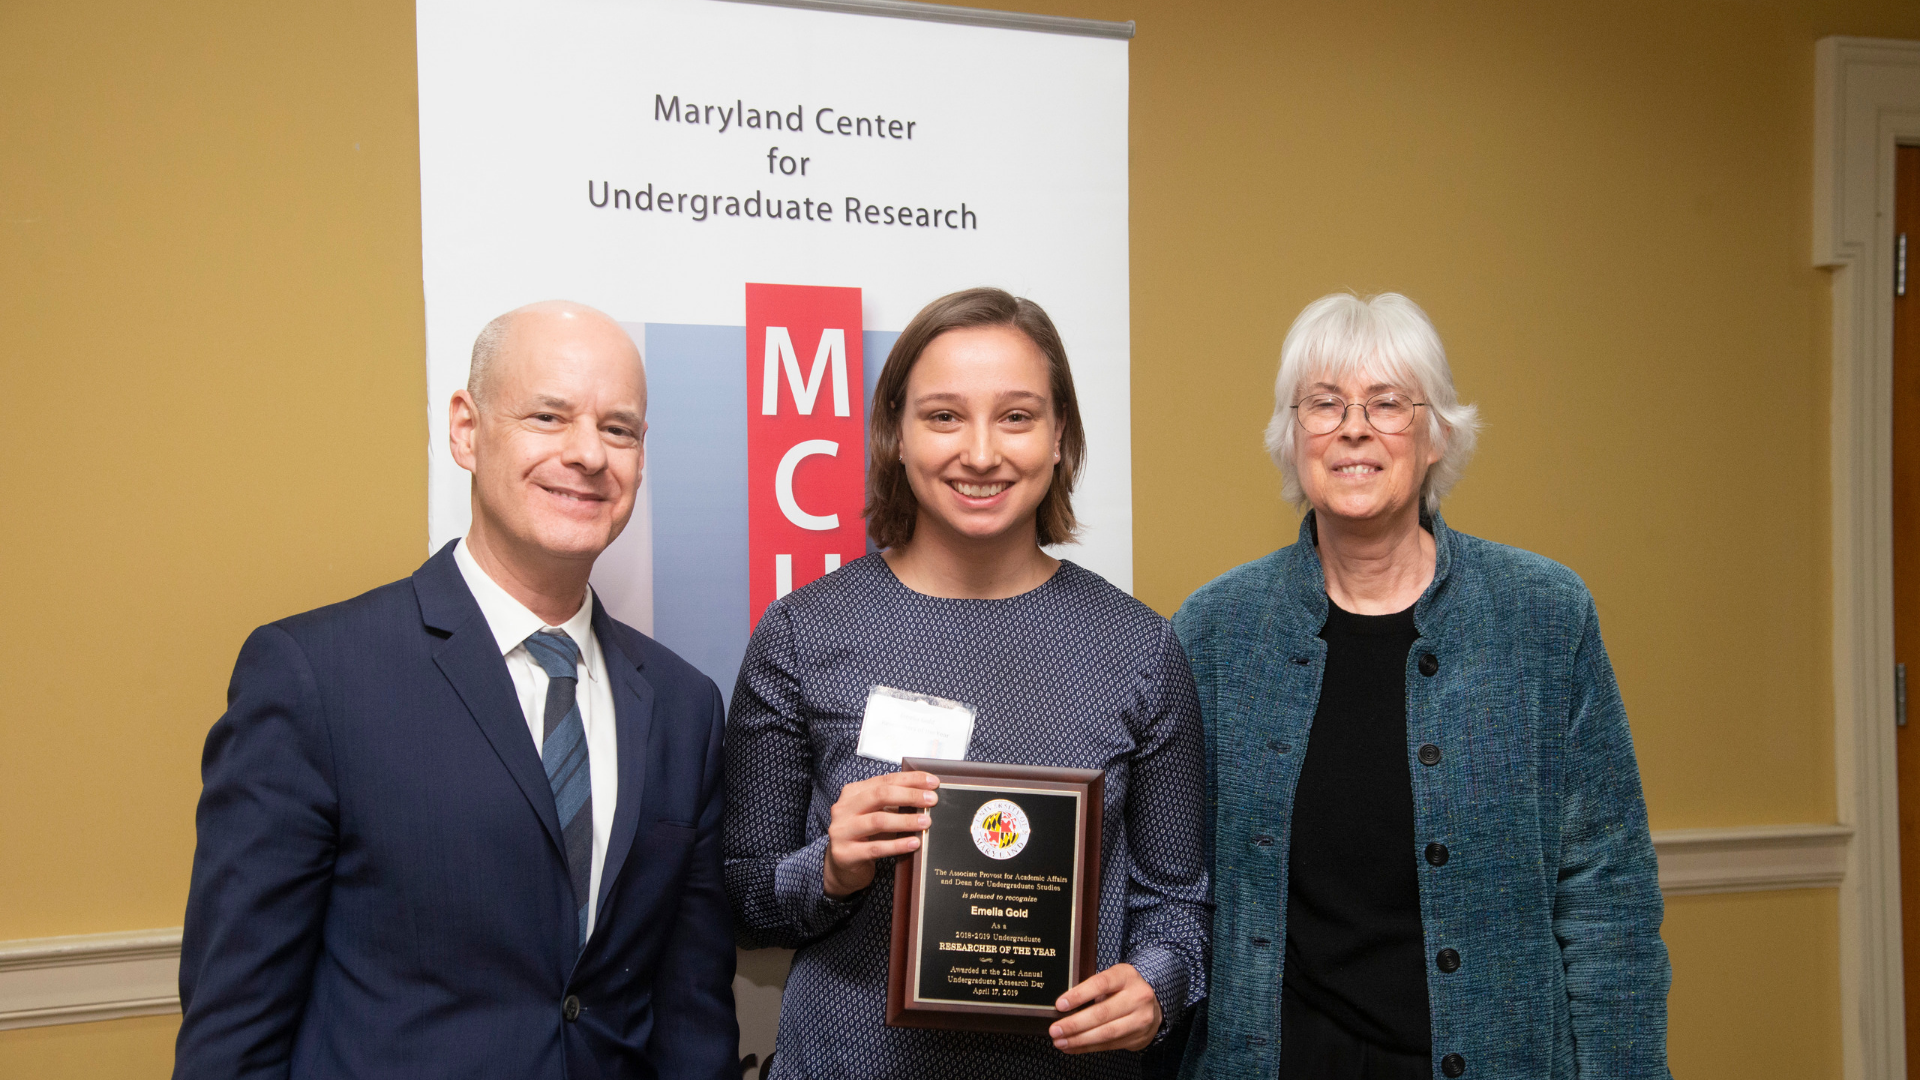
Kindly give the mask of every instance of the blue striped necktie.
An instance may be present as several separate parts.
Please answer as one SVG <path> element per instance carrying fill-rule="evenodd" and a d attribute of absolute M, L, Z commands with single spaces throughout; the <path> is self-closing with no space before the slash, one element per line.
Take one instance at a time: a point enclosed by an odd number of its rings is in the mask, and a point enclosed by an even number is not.
<path fill-rule="evenodd" d="M 523 645 L 549 677 L 542 746 L 543 765 L 556 803 L 571 885 L 577 908 L 578 946 L 583 949 L 587 936 L 593 842 L 592 796 L 589 757 L 582 715 L 577 700 L 579 646 L 562 630 L 543 630 L 528 636 Z"/>

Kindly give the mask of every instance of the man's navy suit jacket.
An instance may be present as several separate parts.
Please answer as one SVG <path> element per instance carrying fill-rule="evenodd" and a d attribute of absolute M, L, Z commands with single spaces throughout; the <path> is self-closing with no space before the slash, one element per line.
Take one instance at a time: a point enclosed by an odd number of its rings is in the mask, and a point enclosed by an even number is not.
<path fill-rule="evenodd" d="M 177 1045 L 175 1078 L 492 1077 L 551 1080 L 605 1077 L 738 1078 L 737 1033 L 731 989 L 735 957 L 720 856 L 722 700 L 713 682 L 661 645 L 607 616 L 596 599 L 592 618 L 613 690 L 618 735 L 619 787 L 593 932 L 582 952 L 554 799 L 499 647 L 446 545 L 409 579 L 255 630 L 239 653 L 225 712 L 208 735 L 180 977 L 184 1018 Z"/>

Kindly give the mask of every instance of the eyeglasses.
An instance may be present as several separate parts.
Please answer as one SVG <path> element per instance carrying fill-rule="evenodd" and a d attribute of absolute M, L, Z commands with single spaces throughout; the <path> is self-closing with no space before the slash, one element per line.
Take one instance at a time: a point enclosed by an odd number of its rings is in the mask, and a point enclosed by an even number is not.
<path fill-rule="evenodd" d="M 1312 395 L 1292 406 L 1303 429 L 1311 434 L 1322 435 L 1334 432 L 1344 424 L 1349 408 L 1360 407 L 1366 420 L 1375 431 L 1385 434 L 1396 434 L 1406 431 L 1413 422 L 1417 408 L 1428 403 L 1412 401 L 1400 394 L 1388 393 L 1364 401 L 1349 403 L 1335 395 Z"/>

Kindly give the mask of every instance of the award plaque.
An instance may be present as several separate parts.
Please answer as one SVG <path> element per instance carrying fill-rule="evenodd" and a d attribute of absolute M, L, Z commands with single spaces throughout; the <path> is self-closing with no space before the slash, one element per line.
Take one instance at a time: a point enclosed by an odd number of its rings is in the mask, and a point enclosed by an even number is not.
<path fill-rule="evenodd" d="M 930 772 L 940 779 L 939 798 L 919 848 L 896 861 L 887 1017 L 888 1026 L 1042 1034 L 1062 1015 L 1053 1006 L 1062 993 L 1095 972 L 1104 771 L 906 758 L 901 770 Z"/>

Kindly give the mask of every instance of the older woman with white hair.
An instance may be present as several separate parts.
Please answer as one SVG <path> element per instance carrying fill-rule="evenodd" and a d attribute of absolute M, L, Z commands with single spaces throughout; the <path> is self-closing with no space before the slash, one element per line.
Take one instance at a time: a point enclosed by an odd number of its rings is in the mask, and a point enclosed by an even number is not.
<path fill-rule="evenodd" d="M 1313 302 L 1297 318 L 1284 343 L 1267 446 L 1284 476 L 1286 497 L 1307 509 L 1297 542 L 1224 575 L 1192 595 L 1174 619 L 1200 691 L 1206 738 L 1211 858 L 1215 897 L 1211 991 L 1186 1049 L 1185 1075 L 1222 1078 L 1665 1077 L 1665 1001 L 1670 980 L 1656 865 L 1626 717 L 1588 591 L 1573 572 L 1542 557 L 1449 530 L 1438 510 L 1475 446 L 1476 410 L 1459 402 L 1439 336 L 1423 311 L 1402 295 L 1336 295 Z"/>

